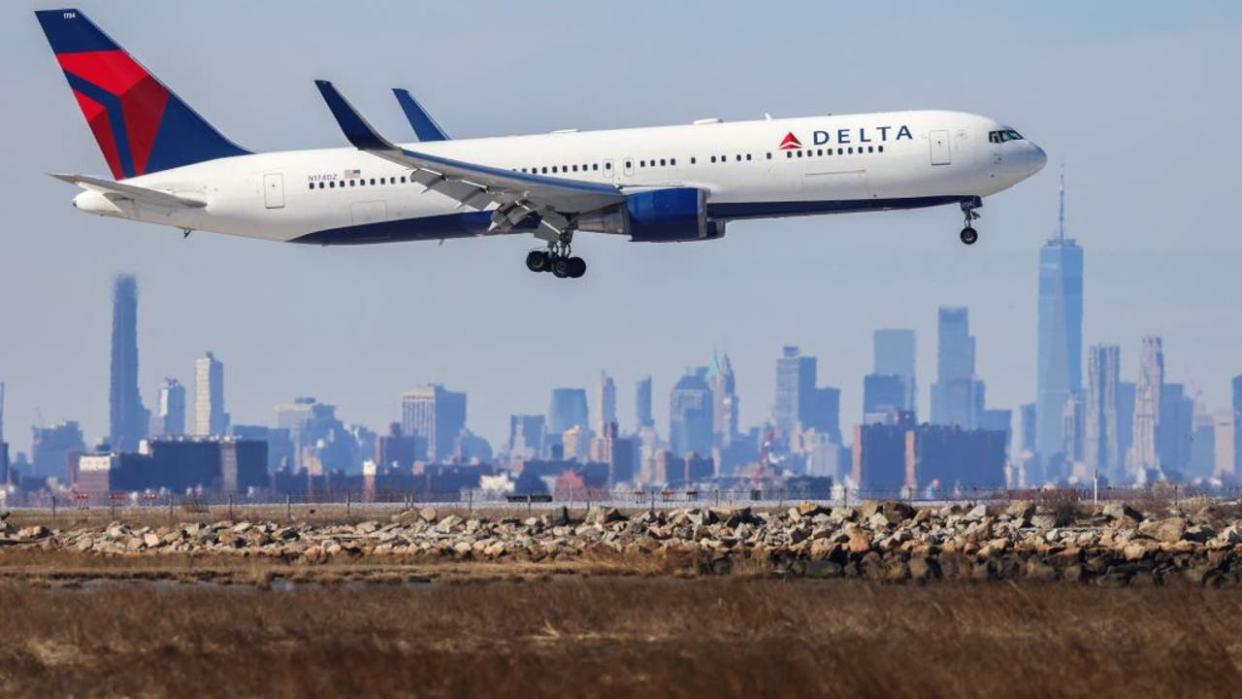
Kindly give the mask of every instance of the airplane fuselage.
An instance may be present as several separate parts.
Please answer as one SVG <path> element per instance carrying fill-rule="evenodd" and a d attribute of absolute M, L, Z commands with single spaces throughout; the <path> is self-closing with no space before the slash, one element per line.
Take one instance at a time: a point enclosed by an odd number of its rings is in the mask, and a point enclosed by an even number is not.
<path fill-rule="evenodd" d="M 953 111 L 911 111 L 722 123 L 714 121 L 677 126 L 438 141 L 406 145 L 422 153 L 522 173 L 615 185 L 624 192 L 673 187 L 695 187 L 706 192 L 707 216 L 717 221 L 921 207 L 975 201 L 1013 186 L 1038 171 L 1047 160 L 1042 150 L 992 118 Z M 285 242 L 352 244 L 453 238 L 489 234 L 493 205 L 476 210 L 412 180 L 410 169 L 352 147 L 240 155 L 221 158 L 127 179 L 122 182 L 204 203 L 200 208 L 165 208 L 85 190 L 73 201 L 80 210 L 176 227 Z M 520 226 L 505 232 L 530 232 L 530 226 Z M 998 133 L 1015 134 L 1013 139 L 997 138 Z"/>

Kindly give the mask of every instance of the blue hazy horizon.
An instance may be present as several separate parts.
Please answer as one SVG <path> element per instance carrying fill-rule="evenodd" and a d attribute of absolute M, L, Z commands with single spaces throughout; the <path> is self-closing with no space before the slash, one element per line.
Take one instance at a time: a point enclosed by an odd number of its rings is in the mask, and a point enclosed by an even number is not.
<path fill-rule="evenodd" d="M 255 151 L 345 145 L 311 81 L 331 78 L 382 131 L 404 141 L 412 138 L 389 89 L 408 86 L 456 137 L 680 123 L 711 116 L 733 119 L 914 108 L 958 108 L 1004 119 L 1048 151 L 1051 165 L 1039 176 L 985 202 L 980 244 L 969 250 L 956 242 L 961 214 L 954 208 L 733 224 L 724 241 L 654 247 L 583 234 L 574 248 L 592 264 L 587 278 L 571 283 L 528 274 L 521 262 L 530 237 L 345 249 L 289 246 L 156 227 L 79 215 L 69 204 L 75 191 L 44 172 L 108 172 L 32 14 L 55 3 L 9 3 L 0 12 L 0 57 L 6 58 L 5 161 L 0 177 L 8 217 L 0 231 L 0 380 L 8 385 L 5 438 L 24 451 L 34 422 L 79 419 L 91 441 L 107 433 L 111 279 L 120 272 L 139 277 L 140 386 L 149 408 L 165 375 L 192 385 L 194 359 L 211 349 L 226 365 L 227 407 L 235 423 L 271 423 L 275 405 L 306 394 L 337 405 L 342 420 L 378 428 L 400 416 L 400 393 L 431 381 L 468 393 L 471 429 L 498 443 L 512 413 L 545 412 L 552 386 L 593 386 L 601 369 L 615 376 L 623 425 L 633 423 L 633 381 L 653 375 L 657 424 L 666 432 L 668 392 L 686 367 L 707 364 L 714 348 L 733 356 L 744 426 L 771 414 L 776 358 L 787 343 L 819 357 L 820 382 L 842 388 L 842 427 L 858 419 L 874 328 L 906 327 L 918 330 L 919 410 L 925 416 L 935 371 L 936 311 L 940 305 L 968 306 L 990 406 L 1014 409 L 1035 399 L 1038 249 L 1056 229 L 1057 163 L 1068 165 L 1068 233 L 1085 248 L 1085 344 L 1119 343 L 1124 378 L 1134 379 L 1140 335 L 1164 336 L 1169 381 L 1186 382 L 1212 408 L 1228 405 L 1228 378 L 1242 372 L 1242 240 L 1231 212 L 1242 145 L 1233 133 L 1242 116 L 1236 73 L 1242 65 L 1242 5 L 1231 2 L 1043 4 L 973 0 L 953 4 L 780 2 L 722 7 L 717 3 L 357 3 L 303 2 L 176 4 L 143 0 L 125 3 L 81 2 L 78 6 L 228 137 Z"/>

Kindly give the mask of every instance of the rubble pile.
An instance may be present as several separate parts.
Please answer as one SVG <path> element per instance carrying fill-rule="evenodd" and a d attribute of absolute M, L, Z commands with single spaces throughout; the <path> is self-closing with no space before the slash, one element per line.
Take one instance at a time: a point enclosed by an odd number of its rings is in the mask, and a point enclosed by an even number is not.
<path fill-rule="evenodd" d="M 1193 512 L 1170 510 L 1144 513 L 1125 503 L 1111 503 L 1099 508 L 1036 505 L 1025 501 L 990 507 L 983 504 L 917 508 L 895 501 L 833 507 L 812 503 L 770 512 L 742 508 L 653 511 L 633 514 L 597 507 L 576 518 L 565 507 L 539 516 L 495 518 L 438 513 L 430 508 L 404 511 L 385 521 L 325 525 L 301 523 L 226 521 L 159 527 L 132 527 L 122 523 L 62 530 L 0 522 L 0 567 L 7 550 L 71 551 L 104 556 L 155 556 L 173 554 L 254 556 L 308 564 L 355 559 L 371 562 L 558 561 L 609 555 L 621 560 L 676 560 L 703 573 L 728 574 L 745 561 L 748 570 L 819 578 L 848 577 L 892 581 L 1026 579 L 1070 581 L 1120 585 L 1183 580 L 1199 584 L 1242 583 L 1242 515 L 1235 506 L 1207 505 Z"/>

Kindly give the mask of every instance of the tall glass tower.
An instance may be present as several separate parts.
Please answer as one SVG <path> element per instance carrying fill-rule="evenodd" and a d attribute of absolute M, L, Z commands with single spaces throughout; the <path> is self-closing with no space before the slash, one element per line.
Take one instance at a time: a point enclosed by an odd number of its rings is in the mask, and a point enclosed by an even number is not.
<path fill-rule="evenodd" d="M 1040 252 L 1038 327 L 1037 419 L 1036 434 L 1037 451 L 1047 462 L 1064 451 L 1064 429 L 1063 414 L 1066 403 L 1071 397 L 1080 395 L 1082 387 L 1083 251 L 1074 240 L 1066 238 L 1064 174 L 1062 174 L 1060 193 L 1060 210 L 1057 236 L 1045 243 Z"/>
<path fill-rule="evenodd" d="M 109 410 L 111 447 L 117 451 L 134 451 L 142 439 L 146 438 L 149 419 L 149 412 L 143 407 L 138 385 L 137 307 L 138 297 L 136 277 L 121 274 L 114 282 L 111 349 Z"/>

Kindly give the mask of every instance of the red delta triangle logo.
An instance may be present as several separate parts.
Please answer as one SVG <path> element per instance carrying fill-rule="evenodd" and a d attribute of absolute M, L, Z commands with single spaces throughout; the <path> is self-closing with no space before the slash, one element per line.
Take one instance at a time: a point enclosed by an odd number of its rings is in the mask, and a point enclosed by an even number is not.
<path fill-rule="evenodd" d="M 779 147 L 780 150 L 797 150 L 802 148 L 802 145 L 799 139 L 790 131 L 782 140 Z"/>

